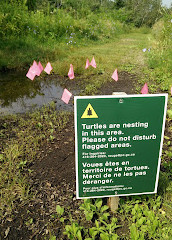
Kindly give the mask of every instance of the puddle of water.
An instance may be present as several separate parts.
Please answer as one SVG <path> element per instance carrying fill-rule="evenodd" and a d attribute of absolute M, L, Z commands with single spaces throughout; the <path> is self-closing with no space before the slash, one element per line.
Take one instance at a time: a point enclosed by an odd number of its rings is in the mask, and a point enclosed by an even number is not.
<path fill-rule="evenodd" d="M 12 114 L 17 113 L 24 113 L 30 111 L 35 107 L 38 108 L 53 101 L 54 101 L 56 105 L 59 110 L 65 110 L 72 111 L 73 107 L 72 98 L 69 103 L 70 104 L 65 104 L 61 99 L 64 88 L 59 85 L 58 79 L 52 78 L 51 80 L 40 77 L 37 77 L 32 81 L 25 77 L 25 73 L 17 72 L 11 72 L 7 73 L 0 73 L 0 115 Z M 70 90 L 75 95 L 79 94 L 80 90 Z"/>

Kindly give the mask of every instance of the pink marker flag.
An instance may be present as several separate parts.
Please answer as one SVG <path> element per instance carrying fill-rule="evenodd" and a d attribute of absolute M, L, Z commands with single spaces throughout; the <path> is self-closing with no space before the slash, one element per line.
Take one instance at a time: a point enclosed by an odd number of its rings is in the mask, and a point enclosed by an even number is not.
<path fill-rule="evenodd" d="M 94 57 L 93 57 L 90 64 L 92 67 L 96 68 L 96 63 Z"/>
<path fill-rule="evenodd" d="M 148 86 L 146 82 L 141 90 L 141 93 L 144 94 L 148 94 Z"/>
<path fill-rule="evenodd" d="M 38 69 L 37 76 L 41 76 L 40 75 L 43 70 L 43 67 L 40 61 L 39 61 L 38 65 Z"/>
<path fill-rule="evenodd" d="M 118 81 L 118 75 L 117 68 L 113 73 L 111 77 L 116 81 Z"/>
<path fill-rule="evenodd" d="M 74 75 L 73 66 L 74 65 L 70 64 L 70 68 L 68 73 L 68 77 L 71 79 L 74 79 Z"/>
<path fill-rule="evenodd" d="M 51 62 L 48 62 L 44 70 L 47 74 L 50 74 L 51 70 L 53 69 L 50 63 Z"/>
<path fill-rule="evenodd" d="M 86 63 L 85 69 L 87 69 L 90 65 L 89 60 L 87 58 Z"/>
<path fill-rule="evenodd" d="M 27 77 L 33 81 L 36 75 L 34 71 L 33 72 L 33 67 L 32 65 L 29 69 L 28 73 L 26 74 L 26 78 Z"/>
<path fill-rule="evenodd" d="M 72 93 L 71 93 L 66 89 L 64 89 L 61 100 L 65 102 L 67 104 L 68 104 L 70 99 L 72 95 Z"/>
<path fill-rule="evenodd" d="M 34 60 L 32 67 L 31 65 L 32 70 L 35 74 L 37 76 L 41 75 L 39 74 L 40 72 L 37 62 Z"/>
<path fill-rule="evenodd" d="M 34 59 L 32 66 L 35 68 L 37 68 L 37 63 Z"/>
<path fill-rule="evenodd" d="M 172 95 L 172 86 L 171 88 L 171 97 Z"/>
<path fill-rule="evenodd" d="M 29 69 L 28 73 L 26 75 L 29 79 L 34 80 L 35 76 L 37 75 L 38 67 L 38 66 L 35 60 L 34 61 L 32 65 Z"/>

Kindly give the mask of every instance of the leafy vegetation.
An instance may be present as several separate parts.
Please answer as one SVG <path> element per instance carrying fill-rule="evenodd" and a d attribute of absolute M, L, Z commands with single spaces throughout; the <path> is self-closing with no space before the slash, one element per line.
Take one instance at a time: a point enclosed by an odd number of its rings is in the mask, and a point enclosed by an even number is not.
<path fill-rule="evenodd" d="M 34 12 L 28 10 L 25 4 L 12 3 L 14 4 L 4 3 L 0 7 L 0 33 L 1 57 L 0 67 L 20 67 L 31 63 L 33 59 L 44 61 L 65 58 L 66 54 L 65 51 L 68 51 L 72 47 L 83 45 L 91 42 L 95 42 L 99 40 L 106 41 L 110 38 L 115 37 L 124 32 L 128 31 L 128 27 L 116 19 L 116 14 L 110 14 L 104 10 L 97 13 L 86 8 L 87 13 L 82 13 L 85 8 L 81 8 L 78 16 L 78 12 L 70 6 L 67 8 L 54 8 L 52 11 L 48 6 Z M 11 59 L 8 58 L 10 54 Z"/>
<path fill-rule="evenodd" d="M 158 84 L 162 91 L 169 91 L 172 84 L 172 76 L 171 72 L 172 66 L 172 52 L 171 48 L 172 40 L 171 36 L 172 30 L 172 14 L 168 13 L 166 13 L 163 19 L 162 19 L 154 25 L 153 29 L 153 33 L 155 37 L 156 41 L 155 41 L 153 46 L 149 55 L 148 62 L 150 68 L 155 70 L 153 71 L 155 76 L 157 77 L 157 82 L 156 80 L 157 86 Z"/>
<path fill-rule="evenodd" d="M 146 25 L 150 27 L 160 18 L 161 18 L 162 14 L 161 12 L 162 8 L 161 4 L 161 0 L 145 0 L 141 1 L 137 0 L 129 0 L 125 2 L 125 7 L 128 12 L 128 17 L 127 21 L 130 22 L 134 23 L 135 26 L 140 27 L 144 25 Z"/>
<path fill-rule="evenodd" d="M 103 1 L 96 0 L 89 2 L 85 0 L 67 0 L 63 1 L 59 0 L 54 1 L 46 0 L 7 0 L 0 4 L 0 69 L 19 67 L 24 67 L 29 64 L 30 65 L 33 59 L 45 62 L 48 61 L 65 59 L 66 54 L 71 48 L 95 43 L 100 41 L 105 42 L 131 30 L 133 25 L 139 27 L 145 25 L 152 26 L 155 21 L 161 17 L 161 6 L 159 1 L 155 0 L 147 1 L 129 0 L 120 2 L 120 1 L 101 0 Z"/>
<path fill-rule="evenodd" d="M 86 199 L 81 206 L 80 209 L 84 211 L 85 217 L 91 227 L 87 228 L 84 226 L 80 226 L 80 224 L 72 219 L 64 219 L 65 224 L 63 225 L 64 231 L 64 235 L 67 235 L 68 239 L 87 240 L 97 239 L 104 240 L 130 239 L 134 240 L 155 239 L 169 239 L 172 233 L 171 228 L 168 224 L 168 221 L 164 221 L 161 215 L 164 213 L 161 209 L 162 201 L 161 197 L 144 196 L 142 197 L 137 197 L 121 199 L 119 210 L 115 217 L 111 212 L 110 214 L 108 205 L 104 205 L 102 199 L 98 199 L 94 200 Z M 61 207 L 58 204 L 56 208 L 59 215 L 57 217 L 60 222 L 65 210 Z M 121 231 L 124 227 L 123 222 L 127 222 L 126 226 L 125 231 Z M 56 240 L 56 236 L 52 235 L 50 239 Z"/>

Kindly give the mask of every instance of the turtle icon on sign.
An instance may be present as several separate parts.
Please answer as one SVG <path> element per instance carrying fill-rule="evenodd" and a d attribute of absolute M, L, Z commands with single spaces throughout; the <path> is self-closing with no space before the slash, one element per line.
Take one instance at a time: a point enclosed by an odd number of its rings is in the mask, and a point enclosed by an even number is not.
<path fill-rule="evenodd" d="M 92 115 L 92 111 L 89 107 L 87 115 L 90 116 Z"/>
<path fill-rule="evenodd" d="M 84 112 L 81 118 L 98 118 L 98 116 L 93 108 L 90 103 L 89 103 Z"/>

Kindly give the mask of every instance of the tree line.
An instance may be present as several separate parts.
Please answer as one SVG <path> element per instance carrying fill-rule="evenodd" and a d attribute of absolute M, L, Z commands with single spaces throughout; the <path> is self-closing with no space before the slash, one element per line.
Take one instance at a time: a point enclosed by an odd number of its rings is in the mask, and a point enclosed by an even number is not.
<path fill-rule="evenodd" d="M 160 19 L 163 13 L 162 0 L 90 0 L 92 1 L 84 0 L 5 0 L 5 2 L 12 4 L 24 5 L 27 6 L 29 12 L 30 11 L 44 10 L 48 7 L 52 13 L 56 9 L 62 8 L 70 11 L 72 10 L 79 11 L 83 10 L 86 14 L 91 11 L 93 12 L 110 11 L 116 15 L 116 10 L 120 10 L 118 12 L 120 20 L 121 20 L 127 23 L 133 23 L 136 27 L 140 27 L 144 25 L 151 27 L 156 21 Z"/>

